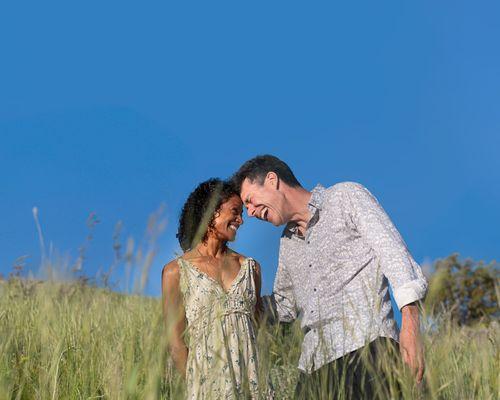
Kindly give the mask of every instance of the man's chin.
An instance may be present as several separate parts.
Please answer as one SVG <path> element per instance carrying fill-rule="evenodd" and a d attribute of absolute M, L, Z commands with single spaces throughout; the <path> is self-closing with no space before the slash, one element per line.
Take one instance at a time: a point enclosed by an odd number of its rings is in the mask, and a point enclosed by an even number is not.
<path fill-rule="evenodd" d="M 273 226 L 278 227 L 284 224 L 284 223 L 281 218 L 274 218 L 272 219 L 268 219 L 267 222 L 271 223 Z"/>

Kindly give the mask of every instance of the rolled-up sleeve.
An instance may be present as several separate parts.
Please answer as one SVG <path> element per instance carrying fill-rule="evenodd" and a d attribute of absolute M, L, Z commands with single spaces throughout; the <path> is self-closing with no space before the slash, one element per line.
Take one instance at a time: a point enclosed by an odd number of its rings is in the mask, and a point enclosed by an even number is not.
<path fill-rule="evenodd" d="M 273 296 L 276 307 L 276 311 L 281 322 L 293 322 L 297 317 L 296 304 L 293 291 L 292 281 L 283 263 L 282 254 L 280 254 L 278 268 L 275 279 L 273 291 Z"/>
<path fill-rule="evenodd" d="M 406 305 L 424 298 L 427 290 L 427 282 L 420 267 L 412 257 L 400 234 L 384 210 L 372 194 L 360 184 L 350 183 L 347 191 L 352 209 L 352 217 L 358 231 L 375 253 L 379 261 L 382 272 L 387 278 L 392 289 L 395 301 L 400 309 Z"/>

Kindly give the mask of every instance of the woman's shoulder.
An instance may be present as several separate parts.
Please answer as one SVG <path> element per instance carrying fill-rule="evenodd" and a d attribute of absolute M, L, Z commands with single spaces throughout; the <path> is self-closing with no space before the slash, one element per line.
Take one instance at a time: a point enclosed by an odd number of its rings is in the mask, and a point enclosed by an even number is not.
<path fill-rule="evenodd" d="M 248 258 L 250 258 L 232 249 L 229 249 L 228 255 L 239 262 L 241 264 Z"/>
<path fill-rule="evenodd" d="M 182 266 L 182 262 L 185 260 L 189 260 L 192 256 L 191 252 L 188 251 L 178 256 L 166 264 L 164 266 L 162 270 L 162 277 L 169 279 L 179 279 L 180 273 Z"/>
<path fill-rule="evenodd" d="M 255 267 L 256 269 L 260 270 L 260 264 L 252 257 L 244 255 L 235 251 L 231 249 L 232 255 L 233 256 L 237 259 L 240 265 L 242 265 L 247 262 L 251 265 Z"/>
<path fill-rule="evenodd" d="M 191 262 L 193 260 L 197 258 L 197 256 L 195 252 L 189 250 L 180 255 L 178 255 L 172 260 L 163 267 L 163 270 L 166 272 L 178 273 L 180 268 L 182 267 L 182 262 L 185 261 Z"/>
<path fill-rule="evenodd" d="M 179 277 L 180 271 L 179 263 L 178 262 L 178 258 L 176 258 L 165 264 L 162 270 L 162 278 L 165 279 L 174 279 Z"/>

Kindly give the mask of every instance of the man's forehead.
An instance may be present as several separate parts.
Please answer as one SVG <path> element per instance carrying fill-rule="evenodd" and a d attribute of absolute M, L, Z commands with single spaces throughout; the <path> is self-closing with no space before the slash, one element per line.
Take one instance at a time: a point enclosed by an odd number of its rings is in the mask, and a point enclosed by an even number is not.
<path fill-rule="evenodd" d="M 264 188 L 257 180 L 252 181 L 248 178 L 244 178 L 246 179 L 242 182 L 240 193 L 241 198 L 244 202 L 248 201 L 250 197 Z"/>
<path fill-rule="evenodd" d="M 249 182 L 248 178 L 245 178 L 242 183 L 240 189 L 240 196 L 244 203 L 245 202 L 246 202 L 250 193 L 250 189 L 249 184 L 250 186 L 250 180 Z"/>

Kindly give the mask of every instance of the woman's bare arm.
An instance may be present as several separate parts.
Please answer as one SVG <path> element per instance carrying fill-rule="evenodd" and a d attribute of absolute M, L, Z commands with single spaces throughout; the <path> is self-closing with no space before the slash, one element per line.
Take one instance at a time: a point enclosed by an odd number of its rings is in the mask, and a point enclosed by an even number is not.
<path fill-rule="evenodd" d="M 168 346 L 173 360 L 176 367 L 183 377 L 185 375 L 188 350 L 183 338 L 183 334 L 186 327 L 184 306 L 180 289 L 180 271 L 176 259 L 165 266 L 162 271 L 162 290 L 163 312 L 167 330 L 167 334 Z"/>

